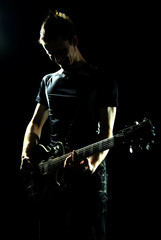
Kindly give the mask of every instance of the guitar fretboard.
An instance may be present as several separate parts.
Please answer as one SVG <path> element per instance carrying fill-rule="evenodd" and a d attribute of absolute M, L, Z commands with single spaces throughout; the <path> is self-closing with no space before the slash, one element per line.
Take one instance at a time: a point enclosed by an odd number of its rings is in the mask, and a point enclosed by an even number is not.
<path fill-rule="evenodd" d="M 76 150 L 77 159 L 78 161 L 85 158 L 97 153 L 104 151 L 113 147 L 114 147 L 114 137 L 110 137 L 112 138 L 105 139 L 95 143 L 89 145 Z M 55 158 L 49 158 L 46 162 L 40 163 L 39 167 L 40 167 L 42 171 L 42 167 L 43 168 L 43 172 L 48 172 L 52 170 L 55 168 L 62 167 L 66 158 L 73 153 L 71 152 L 70 152 L 66 154 Z"/>

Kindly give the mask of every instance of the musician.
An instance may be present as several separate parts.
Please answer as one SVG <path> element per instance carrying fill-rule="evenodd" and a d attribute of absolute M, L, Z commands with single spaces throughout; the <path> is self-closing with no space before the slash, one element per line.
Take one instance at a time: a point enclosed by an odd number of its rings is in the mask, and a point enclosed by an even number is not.
<path fill-rule="evenodd" d="M 87 63 L 78 48 L 78 38 L 74 24 L 66 14 L 57 11 L 49 13 L 41 27 L 39 43 L 40 43 L 51 60 L 55 62 L 60 68 L 58 71 L 47 75 L 42 79 L 37 97 L 36 98 L 37 104 L 32 118 L 27 127 L 24 138 L 22 153 L 21 170 L 32 169 L 32 155 L 34 147 L 39 143 L 45 122 L 49 117 L 51 126 L 50 139 L 50 148 L 58 141 L 62 142 L 67 150 L 69 147 L 72 153 L 66 159 L 64 163 L 64 168 L 67 172 L 66 177 L 68 183 L 55 189 L 50 186 L 50 195 L 45 199 L 44 212 L 41 208 L 40 221 L 40 233 L 41 239 L 65 239 L 66 236 L 72 239 L 93 239 L 101 240 L 106 239 L 107 192 L 107 174 L 106 165 L 108 149 L 93 155 L 84 157 L 81 161 L 77 161 L 77 155 L 74 150 L 87 145 L 112 136 L 118 102 L 117 95 L 117 85 L 110 79 L 108 79 L 108 74 L 95 68 Z"/>

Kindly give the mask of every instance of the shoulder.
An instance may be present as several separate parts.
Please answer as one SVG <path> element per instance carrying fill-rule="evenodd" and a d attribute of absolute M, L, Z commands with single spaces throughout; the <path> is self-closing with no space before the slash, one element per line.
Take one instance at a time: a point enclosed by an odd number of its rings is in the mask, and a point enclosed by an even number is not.
<path fill-rule="evenodd" d="M 61 69 L 56 72 L 48 74 L 43 77 L 42 81 L 45 86 L 48 86 L 50 83 L 55 81 L 59 79 L 62 75 L 64 70 L 62 69 Z"/>

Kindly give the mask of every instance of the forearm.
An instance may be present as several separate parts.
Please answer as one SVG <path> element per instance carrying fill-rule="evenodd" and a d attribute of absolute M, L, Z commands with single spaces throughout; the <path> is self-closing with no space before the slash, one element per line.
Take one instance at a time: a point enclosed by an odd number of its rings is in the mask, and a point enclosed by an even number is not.
<path fill-rule="evenodd" d="M 116 112 L 116 108 L 114 107 L 112 108 L 110 107 L 106 109 L 101 109 L 100 112 L 101 125 L 100 132 L 99 140 L 101 140 L 112 137 L 113 135 L 113 130 L 115 118 Z M 107 155 L 109 151 L 109 149 L 105 150 L 106 151 L 101 152 L 89 157 L 89 161 L 91 165 L 91 169 L 93 173 L 99 165 L 100 165 Z M 107 115 L 104 113 L 108 113 Z"/>
<path fill-rule="evenodd" d="M 109 151 L 109 149 L 106 150 L 102 152 L 97 153 L 89 157 L 89 161 L 91 165 L 91 169 L 93 173 L 96 169 L 102 162 L 106 157 Z M 105 136 L 111 137 L 112 133 L 110 133 L 107 135 Z M 101 141 L 102 139 L 106 139 L 104 138 L 106 137 L 100 136 Z"/>
<path fill-rule="evenodd" d="M 37 145 L 41 135 L 41 131 L 37 126 L 36 124 L 35 124 L 31 121 L 28 125 L 26 130 L 23 143 L 22 152 L 22 158 L 29 157 L 31 156 L 33 148 Z"/>
<path fill-rule="evenodd" d="M 110 149 L 106 150 L 100 153 L 93 155 L 89 157 L 89 161 L 91 165 L 91 171 L 94 172 L 99 165 L 100 165 L 107 155 L 109 151 L 109 150 Z"/>

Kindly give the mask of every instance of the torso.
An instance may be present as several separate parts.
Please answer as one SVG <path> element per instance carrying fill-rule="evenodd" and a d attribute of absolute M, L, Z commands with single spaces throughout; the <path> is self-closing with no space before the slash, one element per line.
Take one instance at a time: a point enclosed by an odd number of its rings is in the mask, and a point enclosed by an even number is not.
<path fill-rule="evenodd" d="M 75 71 L 71 73 L 68 73 L 62 70 L 55 73 L 47 75 L 45 82 L 46 90 L 46 94 L 50 113 L 51 133 L 51 142 L 62 140 L 68 136 L 71 135 L 72 141 L 82 143 L 77 145 L 85 145 L 95 140 L 95 139 L 96 130 L 92 127 L 94 127 L 92 121 L 93 116 L 91 116 L 94 106 L 93 106 L 96 101 L 96 90 L 94 87 L 94 79 L 91 78 L 91 72 L 87 69 L 80 69 L 79 71 Z M 71 134 L 69 134 L 69 131 L 72 124 L 74 129 Z M 87 139 L 90 134 L 90 137 L 92 133 L 92 138 Z"/>

